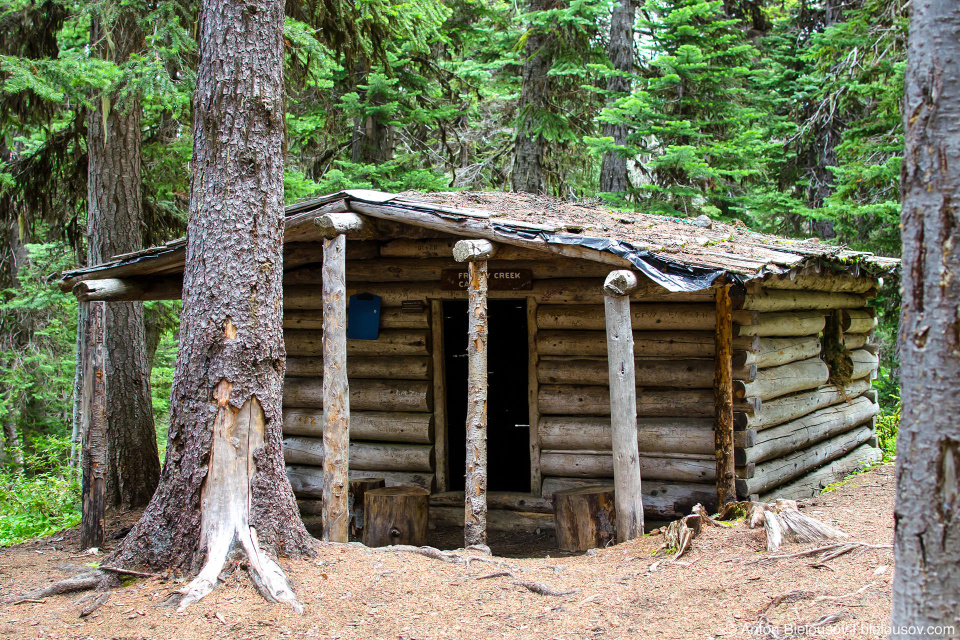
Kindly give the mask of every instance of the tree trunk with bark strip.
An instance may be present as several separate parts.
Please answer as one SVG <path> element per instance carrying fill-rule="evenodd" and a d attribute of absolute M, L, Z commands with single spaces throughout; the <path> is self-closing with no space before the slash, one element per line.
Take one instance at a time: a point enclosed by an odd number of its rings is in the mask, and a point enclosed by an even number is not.
<path fill-rule="evenodd" d="M 530 25 L 526 37 L 525 54 L 515 136 L 515 145 L 511 183 L 512 191 L 542 194 L 546 192 L 547 186 L 543 166 L 543 157 L 547 141 L 537 128 L 542 113 L 547 109 L 549 97 L 549 73 L 552 63 L 549 40 L 550 36 L 539 27 Z M 530 0 L 528 7 L 529 12 L 544 11 L 547 7 L 547 0 Z"/>
<path fill-rule="evenodd" d="M 634 28 L 636 8 L 636 0 L 622 0 L 612 11 L 608 49 L 608 54 L 615 73 L 607 79 L 606 89 L 611 94 L 608 98 L 608 104 L 616 100 L 618 94 L 629 94 L 631 87 L 629 75 L 633 72 L 634 40 Z M 603 155 L 600 177 L 600 192 L 625 192 L 629 187 L 627 157 L 615 151 L 608 151 Z M 603 137 L 610 137 L 619 148 L 625 146 L 628 133 L 626 123 L 603 123 Z"/>
<path fill-rule="evenodd" d="M 927 625 L 956 625 L 960 619 L 960 460 L 960 397 L 956 394 L 960 384 L 960 321 L 956 312 L 960 304 L 960 238 L 957 207 L 960 202 L 960 44 L 960 5 L 952 2 L 917 0 L 912 6 L 905 85 L 905 153 L 902 167 L 903 287 L 903 314 L 901 327 L 902 411 L 897 448 L 897 494 L 895 510 L 895 570 L 891 638 L 930 638 Z"/>

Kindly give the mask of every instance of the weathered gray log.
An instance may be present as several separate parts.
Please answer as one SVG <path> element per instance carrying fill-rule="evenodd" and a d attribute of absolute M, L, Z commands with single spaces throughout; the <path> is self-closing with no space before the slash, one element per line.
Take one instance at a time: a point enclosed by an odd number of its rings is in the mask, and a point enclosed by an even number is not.
<path fill-rule="evenodd" d="M 867 377 L 873 377 L 879 366 L 879 357 L 864 349 L 859 349 L 851 352 L 849 356 L 852 366 L 850 377 L 854 380 Z"/>
<path fill-rule="evenodd" d="M 306 242 L 296 241 L 290 242 L 284 241 L 284 270 L 295 270 L 301 268 L 305 265 L 312 265 L 322 262 L 322 244 L 316 241 Z M 379 255 L 379 243 L 375 241 L 350 241 L 347 246 L 346 257 L 347 261 L 376 259 Z M 319 284 L 319 278 L 314 281 Z"/>
<path fill-rule="evenodd" d="M 381 256 L 385 258 L 452 258 L 454 246 L 462 238 L 456 236 L 445 238 L 413 239 L 399 239 L 384 243 L 381 248 Z M 552 258 L 553 255 L 544 251 L 513 246 L 509 244 L 502 244 L 500 248 L 499 258 L 506 260 L 539 260 Z M 609 272 L 609 266 L 603 272 Z"/>
<path fill-rule="evenodd" d="M 368 491 L 364 495 L 365 525 L 363 529 L 363 542 L 366 546 L 375 547 L 401 544 L 419 546 L 426 545 L 429 517 L 429 491 L 416 487 L 385 487 Z"/>
<path fill-rule="evenodd" d="M 350 442 L 349 447 L 350 470 L 381 471 L 433 472 L 433 445 L 366 442 Z M 284 460 L 287 465 L 308 465 L 317 466 L 322 465 L 325 458 L 324 439 L 299 436 L 285 436 L 283 440 Z M 366 474 L 375 477 L 376 473 Z"/>
<path fill-rule="evenodd" d="M 618 532 L 619 512 L 615 504 L 615 490 L 613 485 L 595 485 L 597 486 L 578 487 L 554 492 L 553 497 L 555 530 L 558 547 L 561 551 L 574 552 L 584 551 L 594 548 L 603 548 L 616 541 L 620 541 Z"/>
<path fill-rule="evenodd" d="M 831 275 L 827 274 L 813 275 L 807 275 L 793 273 L 780 276 L 773 276 L 763 281 L 763 289 L 793 290 L 797 289 L 816 291 L 850 293 L 864 294 L 879 286 L 876 278 L 861 278 L 843 275 Z"/>
<path fill-rule="evenodd" d="M 524 533 L 533 533 L 539 531 L 549 531 L 554 529 L 554 519 L 552 513 L 545 513 L 510 510 L 503 510 L 492 508 L 487 514 L 487 531 L 494 531 Z M 464 527 L 464 511 L 463 507 L 430 506 L 430 518 L 431 524 L 437 527 Z"/>
<path fill-rule="evenodd" d="M 734 419 L 733 415 L 734 397 L 733 374 L 733 335 L 732 302 L 730 295 L 730 285 L 720 285 L 716 290 L 715 370 L 714 383 L 715 410 L 714 421 L 715 451 L 715 473 L 718 505 L 722 505 L 736 500 L 734 450 Z"/>
<path fill-rule="evenodd" d="M 750 416 L 741 416 L 741 421 L 736 427 L 753 429 L 759 431 L 799 418 L 822 408 L 836 404 L 847 399 L 853 399 L 862 394 L 870 388 L 870 383 L 866 380 L 854 380 L 842 390 L 832 385 L 825 385 L 814 390 L 778 398 L 764 403 L 760 411 Z"/>
<path fill-rule="evenodd" d="M 682 389 L 678 390 L 641 388 L 637 396 L 637 415 L 648 417 L 658 416 L 671 417 L 712 417 L 714 413 L 714 395 L 712 389 Z M 539 387 L 538 402 L 542 415 L 587 415 L 600 416 L 609 415 L 609 388 L 605 386 L 585 385 L 560 385 L 544 384 Z M 760 405 L 751 398 L 735 400 L 735 411 L 754 413 Z"/>
<path fill-rule="evenodd" d="M 553 510 L 551 501 L 529 493 L 521 492 L 487 491 L 488 515 L 494 510 L 505 510 L 525 512 L 533 512 L 550 514 Z M 459 491 L 431 494 L 430 504 L 432 509 L 436 507 L 447 507 L 456 508 L 457 514 L 461 520 L 458 526 L 462 526 L 462 519 L 464 499 L 464 492 Z"/>
<path fill-rule="evenodd" d="M 882 459 L 882 451 L 866 443 L 857 447 L 847 454 L 794 481 L 779 486 L 768 492 L 760 494 L 760 500 L 766 502 L 781 499 L 801 500 L 819 495 L 823 489 L 856 471 L 879 463 Z"/>
<path fill-rule="evenodd" d="M 737 491 L 742 495 L 748 495 L 764 493 L 778 486 L 796 479 L 805 473 L 823 464 L 846 454 L 867 441 L 873 434 L 872 425 L 865 425 L 843 433 L 833 438 L 820 442 L 809 447 L 756 465 L 753 477 L 748 479 L 737 479 Z"/>
<path fill-rule="evenodd" d="M 637 387 L 699 388 L 704 389 L 713 388 L 715 368 L 713 360 L 708 358 L 675 360 L 665 359 L 650 360 L 636 358 L 634 366 Z M 609 379 L 607 359 L 602 357 L 587 357 L 573 358 L 562 356 L 546 356 L 541 358 L 537 369 L 538 381 L 544 384 L 566 384 L 607 385 Z M 756 365 L 748 365 L 733 368 L 733 380 L 751 381 L 756 378 L 757 371 Z"/>
<path fill-rule="evenodd" d="M 876 327 L 878 323 L 875 309 L 870 308 L 863 309 L 845 309 L 841 311 L 841 326 L 844 332 L 855 333 L 868 333 Z"/>
<path fill-rule="evenodd" d="M 423 356 L 386 357 L 366 356 L 348 357 L 347 364 L 348 376 L 352 379 L 430 380 L 431 376 L 431 358 Z M 286 376 L 303 378 L 316 377 L 322 378 L 324 370 L 323 358 L 319 356 L 311 357 L 287 357 Z"/>
<path fill-rule="evenodd" d="M 634 348 L 629 296 L 638 286 L 637 277 L 632 271 L 612 271 L 604 283 L 606 324 L 606 336 L 611 408 L 611 421 L 617 540 L 622 542 L 644 536 L 638 444 L 636 386 L 634 371 Z"/>
<path fill-rule="evenodd" d="M 381 331 L 377 340 L 368 340 L 352 339 L 346 341 L 345 349 L 348 356 L 425 356 L 429 354 L 429 331 L 408 329 L 392 329 Z M 322 341 L 324 331 L 287 329 L 284 333 L 284 340 L 288 356 L 323 356 Z"/>
<path fill-rule="evenodd" d="M 530 460 L 530 492 L 536 495 L 540 495 L 542 478 L 539 459 L 540 453 L 540 445 L 537 426 L 540 420 L 540 409 L 537 401 L 539 392 L 538 372 L 540 357 L 535 347 L 538 330 L 536 319 L 538 307 L 537 302 L 529 298 L 526 304 L 528 345 L 527 362 L 528 383 L 527 388 Z"/>
<path fill-rule="evenodd" d="M 464 533 L 464 546 L 487 544 L 486 527 L 487 508 L 486 501 L 487 479 L 487 264 L 485 260 L 468 262 L 468 358 L 466 440 L 465 518 Z"/>
<path fill-rule="evenodd" d="M 104 541 L 106 500 L 105 495 L 108 466 L 108 423 L 105 339 L 105 302 L 91 302 L 86 317 L 86 325 L 83 329 L 85 334 L 81 339 L 85 341 L 82 382 L 81 415 L 81 429 L 82 515 L 80 531 L 80 550 L 84 551 L 93 547 L 101 547 Z"/>
<path fill-rule="evenodd" d="M 713 331 L 715 324 L 714 310 L 712 305 L 699 303 L 667 303 L 655 304 L 634 302 L 630 306 L 631 325 L 634 330 L 685 331 Z M 579 305 L 557 306 L 552 305 L 539 308 L 537 314 L 537 327 L 543 330 L 602 330 L 605 326 L 604 309 L 599 305 Z"/>
<path fill-rule="evenodd" d="M 317 466 L 303 465 L 286 465 L 286 473 L 297 498 L 316 499 L 322 499 L 323 475 L 322 468 Z M 375 470 L 350 470 L 348 476 L 350 480 L 361 478 L 375 477 L 384 479 L 387 486 L 417 486 L 430 490 L 434 484 L 434 474 L 411 472 Z"/>
<path fill-rule="evenodd" d="M 659 331 L 634 331 L 633 335 L 635 350 L 638 357 L 657 357 L 684 358 L 713 357 L 715 348 L 713 332 Z M 539 331 L 537 344 L 538 352 L 544 356 L 601 356 L 606 354 L 606 335 L 600 331 Z M 734 338 L 734 349 L 753 351 L 759 347 L 760 339 L 755 337 Z"/>
<path fill-rule="evenodd" d="M 455 261 L 460 262 L 484 260 L 494 257 L 497 251 L 498 246 L 487 240 L 467 239 L 457 241 L 453 248 L 452 255 Z"/>
<path fill-rule="evenodd" d="M 347 260 L 347 272 L 352 280 L 367 282 L 438 282 L 442 276 L 442 270 L 463 269 L 452 257 L 442 258 L 387 258 L 376 260 Z M 512 270 L 527 269 L 535 279 L 582 278 L 603 278 L 610 268 L 602 264 L 552 256 L 548 254 L 526 260 L 505 259 L 499 254 L 488 262 L 488 268 Z M 305 271 L 301 273 L 288 273 L 284 281 L 289 284 L 303 284 L 319 281 L 316 272 Z M 501 245 L 500 252 L 511 252 Z"/>
<path fill-rule="evenodd" d="M 433 442 L 433 414 L 413 412 L 372 412 L 353 411 L 351 416 L 349 437 L 354 440 L 361 440 L 427 444 Z M 323 413 L 315 410 L 287 408 L 283 413 L 284 424 L 282 432 L 286 435 L 299 435 L 313 437 L 323 437 Z"/>
<path fill-rule="evenodd" d="M 449 488 L 448 468 L 449 464 L 447 452 L 448 432 L 446 421 L 446 383 L 442 301 L 438 300 L 430 300 L 430 320 L 432 344 L 433 385 L 434 411 L 433 415 L 435 426 L 434 433 L 436 482 L 438 490 L 445 491 Z"/>
<path fill-rule="evenodd" d="M 401 307 L 382 307 L 380 313 L 380 330 L 399 329 L 429 329 L 428 318 L 425 310 L 416 311 L 406 310 Z M 289 310 L 284 312 L 283 325 L 284 329 L 307 329 L 322 330 L 322 314 L 315 310 Z"/>
<path fill-rule="evenodd" d="M 760 338 L 758 348 L 747 353 L 746 364 L 755 364 L 760 369 L 787 364 L 793 362 L 819 356 L 821 349 L 821 341 L 815 336 L 810 337 Z"/>
<path fill-rule="evenodd" d="M 642 417 L 637 419 L 639 452 L 688 453 L 706 455 L 712 455 L 714 451 L 713 418 L 652 418 Z M 539 423 L 540 446 L 544 449 L 575 450 L 612 450 L 612 436 L 609 418 L 586 416 L 542 416 Z"/>
<path fill-rule="evenodd" d="M 703 455 L 689 454 L 645 453 L 638 456 L 641 477 L 645 480 L 658 480 L 678 482 L 715 482 L 716 476 L 715 456 L 711 454 Z M 611 451 L 563 451 L 542 449 L 541 454 L 541 466 L 543 475 L 591 478 L 613 478 L 614 468 L 614 458 Z M 752 475 L 754 466 L 747 464 L 738 470 L 737 477 L 744 477 Z"/>
<path fill-rule="evenodd" d="M 743 458 L 739 463 L 752 462 L 759 463 L 809 446 L 817 442 L 833 437 L 868 421 L 879 413 L 879 406 L 867 398 L 862 396 L 851 401 L 824 408 L 784 424 L 758 432 L 752 447 L 742 450 Z"/>
<path fill-rule="evenodd" d="M 775 312 L 797 310 L 809 310 L 852 309 L 864 307 L 867 299 L 862 295 L 849 293 L 841 293 L 795 290 L 763 290 L 758 293 L 748 294 L 743 300 L 742 309 L 766 312 Z"/>
<path fill-rule="evenodd" d="M 367 219 L 354 213 L 345 212 L 347 213 L 329 213 L 319 216 L 314 219 L 314 226 L 322 238 L 334 238 L 339 235 L 344 235 L 344 237 L 361 237 L 365 227 L 371 227 Z"/>
<path fill-rule="evenodd" d="M 323 406 L 322 422 L 324 426 L 322 441 L 324 452 L 322 460 L 324 475 L 323 508 L 323 540 L 331 542 L 347 542 L 349 536 L 348 469 L 350 415 L 350 397 L 346 363 L 347 355 L 346 321 L 345 266 L 346 236 L 334 235 L 323 239 L 323 311 L 324 327 L 320 353 L 326 363 L 322 383 Z"/>
<path fill-rule="evenodd" d="M 84 302 L 100 301 L 169 300 L 179 300 L 182 295 L 182 274 L 172 276 L 157 276 L 88 280 L 77 282 L 73 287 L 73 292 L 79 301 Z"/>
<path fill-rule="evenodd" d="M 848 350 L 854 350 L 864 348 L 867 344 L 870 334 L 868 333 L 857 334 L 851 333 L 844 333 L 843 340 L 844 348 Z"/>
<path fill-rule="evenodd" d="M 689 514 L 695 504 L 700 503 L 711 513 L 716 511 L 716 493 L 714 484 L 695 484 L 644 480 L 642 488 L 642 494 L 646 521 L 657 520 L 672 520 Z M 594 485 L 599 484 L 597 479 L 562 477 L 545 477 L 543 483 L 543 498 L 551 498 L 556 491 L 574 487 Z"/>
<path fill-rule="evenodd" d="M 748 326 L 737 326 L 736 331 L 737 336 L 784 337 L 817 335 L 823 330 L 825 323 L 825 317 L 823 312 L 816 310 L 808 311 L 794 311 L 760 314 L 757 322 Z"/>
<path fill-rule="evenodd" d="M 364 411 L 432 411 L 432 385 L 426 381 L 357 379 L 350 383 L 350 404 L 354 409 Z M 323 389 L 322 380 L 315 378 L 302 378 L 286 377 L 284 381 L 284 394 L 283 401 L 285 407 L 316 408 L 323 408 Z"/>
<path fill-rule="evenodd" d="M 794 362 L 781 366 L 759 369 L 755 381 L 743 384 L 743 389 L 738 391 L 738 395 L 742 397 L 759 397 L 765 401 L 792 393 L 814 389 L 826 383 L 829 378 L 829 368 L 818 356 L 808 359 Z"/>

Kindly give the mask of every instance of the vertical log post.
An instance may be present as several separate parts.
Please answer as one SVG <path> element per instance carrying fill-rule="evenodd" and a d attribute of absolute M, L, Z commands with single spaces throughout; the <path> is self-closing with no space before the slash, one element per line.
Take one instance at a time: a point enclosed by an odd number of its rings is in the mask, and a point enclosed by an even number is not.
<path fill-rule="evenodd" d="M 617 541 L 622 542 L 643 536 L 644 526 L 638 444 L 637 421 L 637 406 L 634 361 L 634 349 L 629 296 L 639 287 L 636 275 L 630 271 L 623 270 L 610 273 L 604 283 L 604 299 L 608 356 L 616 515 Z"/>
<path fill-rule="evenodd" d="M 80 535 L 80 550 L 103 546 L 104 536 L 105 489 L 107 466 L 107 420 L 104 335 L 105 302 L 90 302 L 89 306 L 85 334 L 86 343 L 81 407 L 82 431 L 82 517 Z"/>
<path fill-rule="evenodd" d="M 715 392 L 715 425 L 716 485 L 719 508 L 728 502 L 736 501 L 735 476 L 733 400 L 732 343 L 733 339 L 732 304 L 730 293 L 730 284 L 721 284 L 716 290 L 715 374 L 714 388 Z"/>
<path fill-rule="evenodd" d="M 496 247 L 487 240 L 463 240 L 456 243 L 453 252 L 456 261 L 468 261 L 468 390 L 466 428 L 466 463 L 464 536 L 465 546 L 486 545 L 487 537 L 486 525 L 487 509 L 486 493 L 487 489 L 487 276 L 487 259 L 495 253 Z"/>
<path fill-rule="evenodd" d="M 324 445 L 322 505 L 323 540 L 333 542 L 347 542 L 349 533 L 349 500 L 348 463 L 350 411 L 346 356 L 346 299 L 345 270 L 346 230 L 362 224 L 358 216 L 343 215 L 336 218 L 336 222 L 343 221 L 342 225 L 333 224 L 329 218 L 323 219 L 324 227 L 318 221 L 317 225 L 324 237 L 323 246 L 322 279 L 323 334 L 322 339 L 324 364 L 323 383 L 323 441 Z"/>

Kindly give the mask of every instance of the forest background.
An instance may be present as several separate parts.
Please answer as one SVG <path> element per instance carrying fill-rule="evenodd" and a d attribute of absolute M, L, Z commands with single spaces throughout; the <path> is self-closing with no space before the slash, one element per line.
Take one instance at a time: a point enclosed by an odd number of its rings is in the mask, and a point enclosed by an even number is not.
<path fill-rule="evenodd" d="M 787 236 L 809 237 L 898 258 L 900 254 L 900 168 L 903 146 L 902 103 L 907 31 L 906 0 L 537 0 L 521 4 L 496 0 L 288 0 L 286 25 L 286 202 L 356 187 L 388 191 L 515 190 L 682 218 L 705 216 Z M 186 226 L 198 4 L 188 0 L 13 0 L 0 3 L 0 420 L 0 546 L 52 532 L 79 522 L 79 480 L 72 440 L 77 301 L 56 287 L 60 271 L 88 262 L 88 136 L 106 130 L 106 112 L 129 116 L 139 130 L 143 219 L 138 238 L 145 247 L 181 236 Z M 144 320 L 158 446 L 163 457 L 177 335 L 177 304 L 147 303 Z M 900 303 L 898 282 L 888 282 L 874 303 L 880 313 L 881 374 L 876 381 L 884 412 L 877 427 L 886 456 L 892 456 L 900 412 L 896 337 Z M 112 27 L 122 19 L 134 20 L 135 47 L 119 57 Z"/>

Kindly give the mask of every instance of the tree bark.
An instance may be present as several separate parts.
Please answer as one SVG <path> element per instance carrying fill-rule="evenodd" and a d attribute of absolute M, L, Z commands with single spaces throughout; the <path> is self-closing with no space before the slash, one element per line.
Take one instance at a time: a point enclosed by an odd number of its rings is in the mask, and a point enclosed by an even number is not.
<path fill-rule="evenodd" d="M 80 534 L 80 550 L 102 546 L 104 539 L 105 496 L 107 464 L 107 394 L 105 374 L 104 324 L 106 303 L 98 302 L 91 305 L 83 332 L 86 359 L 77 365 L 83 367 L 86 383 L 83 389 L 81 407 L 82 414 L 81 418 L 83 437 L 82 462 L 82 518 Z"/>
<path fill-rule="evenodd" d="M 195 580 L 182 589 L 181 609 L 212 591 L 228 558 L 245 557 L 255 585 L 266 598 L 301 608 L 272 554 L 298 557 L 313 550 L 311 540 L 301 521 L 283 464 L 281 394 L 285 355 L 282 337 L 283 183 L 284 100 L 282 79 L 284 6 L 280 0 L 206 0 L 202 3 L 199 32 L 200 58 L 194 102 L 194 146 L 179 350 L 171 400 L 172 409 L 167 455 L 159 487 L 144 514 L 110 560 L 125 566 L 174 567 L 194 571 L 204 566 Z"/>
<path fill-rule="evenodd" d="M 465 525 L 464 530 L 465 546 L 485 545 L 487 540 L 486 520 L 487 514 L 486 494 L 487 484 L 487 260 L 469 261 L 468 344 L 468 391 L 466 429 Z"/>
<path fill-rule="evenodd" d="M 608 94 L 608 106 L 619 97 L 615 94 L 626 94 L 630 92 L 631 84 L 629 76 L 633 71 L 634 41 L 634 28 L 636 8 L 635 0 L 622 0 L 613 10 L 611 18 L 608 55 L 615 73 L 608 77 L 606 87 Z M 607 151 L 603 156 L 600 175 L 600 192 L 625 192 L 629 187 L 626 156 L 616 151 Z M 608 123 L 603 124 L 602 136 L 613 138 L 614 144 L 623 148 L 627 142 L 628 129 L 625 123 Z"/>
<path fill-rule="evenodd" d="M 546 146 L 546 139 L 537 129 L 541 114 L 548 106 L 550 84 L 548 73 L 552 65 L 552 59 L 549 49 L 550 36 L 539 27 L 529 26 L 526 34 L 525 57 L 521 80 L 521 92 L 518 107 L 511 184 L 513 192 L 546 193 L 547 186 L 543 165 L 543 157 Z M 547 0 L 530 0 L 527 10 L 531 12 L 544 11 L 547 7 Z"/>
<path fill-rule="evenodd" d="M 895 510 L 895 575 L 893 589 L 892 638 L 927 638 L 926 625 L 956 625 L 960 619 L 960 452 L 960 396 L 960 350 L 957 310 L 960 305 L 960 229 L 957 225 L 957 205 L 960 201 L 960 64 L 960 4 L 930 0 L 917 0 L 911 7 L 904 108 L 905 148 L 901 181 L 904 198 L 902 213 L 903 243 L 903 313 L 901 326 L 902 412 L 897 447 L 897 494 Z"/>
<path fill-rule="evenodd" d="M 107 379 L 107 449 L 106 504 L 124 509 L 143 507 L 148 503 L 157 485 L 160 469 L 149 380 L 150 368 L 146 353 L 143 302 L 117 302 L 106 305 L 104 321 L 105 371 Z M 103 263 L 115 255 L 141 250 L 144 224 L 141 178 L 141 104 L 136 97 L 115 105 L 118 93 L 96 100 L 88 118 L 88 219 L 88 265 Z M 93 39 L 101 55 L 120 65 L 143 47 L 143 35 L 132 12 L 124 11 L 108 26 L 94 19 Z"/>
<path fill-rule="evenodd" d="M 730 295 L 730 285 L 721 285 L 716 290 L 715 377 L 714 382 L 715 406 L 715 422 L 714 426 L 715 442 L 717 502 L 721 505 L 736 501 L 735 477 L 733 404 L 734 396 L 732 366 L 732 346 L 733 338 L 732 303 Z"/>

